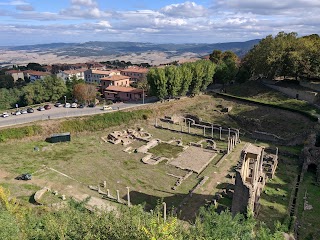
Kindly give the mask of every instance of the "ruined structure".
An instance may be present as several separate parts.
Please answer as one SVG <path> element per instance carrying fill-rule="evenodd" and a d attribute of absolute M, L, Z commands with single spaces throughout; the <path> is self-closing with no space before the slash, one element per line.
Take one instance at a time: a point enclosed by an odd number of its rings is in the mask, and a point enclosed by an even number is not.
<path fill-rule="evenodd" d="M 245 213 L 249 209 L 255 213 L 257 213 L 259 209 L 259 201 L 261 193 L 265 185 L 267 178 L 273 178 L 278 162 L 278 151 L 276 148 L 275 154 L 272 153 L 271 149 L 266 149 L 263 147 L 256 146 L 252 144 L 247 144 L 244 148 L 241 153 L 240 160 L 236 170 L 235 185 L 232 206 L 231 210 L 233 214 L 239 213 Z"/>
<path fill-rule="evenodd" d="M 303 162 L 303 172 L 305 172 L 310 168 L 314 167 L 316 171 L 316 175 L 317 183 L 320 184 L 320 137 L 315 134 L 311 134 L 308 138 L 300 156 L 300 158 Z"/>

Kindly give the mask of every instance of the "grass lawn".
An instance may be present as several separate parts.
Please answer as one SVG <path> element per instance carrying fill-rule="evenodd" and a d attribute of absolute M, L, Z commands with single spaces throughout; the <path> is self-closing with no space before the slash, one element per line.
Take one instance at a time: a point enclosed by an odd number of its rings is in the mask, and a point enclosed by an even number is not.
<path fill-rule="evenodd" d="M 287 218 L 288 214 L 288 209 L 290 198 L 295 186 L 295 178 L 299 172 L 298 163 L 298 159 L 285 157 L 280 155 L 279 160 L 278 167 L 274 178 L 268 181 L 261 196 L 260 202 L 261 206 L 258 217 L 258 220 L 266 223 L 269 228 L 273 229 L 275 221 L 283 222 Z"/>
<path fill-rule="evenodd" d="M 159 156 L 169 158 L 175 158 L 183 151 L 183 147 L 166 143 L 161 142 L 156 146 L 148 150 L 148 152 L 152 153 L 155 156 Z"/>
<path fill-rule="evenodd" d="M 278 105 L 308 112 L 314 114 L 320 114 L 320 110 L 314 107 L 305 101 L 291 98 L 282 93 L 267 87 L 256 81 L 251 81 L 238 85 L 231 86 L 227 89 L 227 93 L 230 94 L 241 97 L 243 97 L 265 103 L 270 103 Z"/>
<path fill-rule="evenodd" d="M 154 207 L 159 199 L 163 198 L 167 202 L 168 206 L 177 206 L 189 191 L 198 181 L 196 175 L 192 175 L 180 186 L 174 192 L 171 188 L 177 179 L 167 174 L 168 173 L 180 176 L 184 176 L 187 172 L 163 163 L 153 166 L 142 163 L 141 159 L 144 155 L 140 153 L 127 153 L 123 151 L 127 146 L 117 145 L 103 142 L 100 138 L 117 129 L 113 128 L 101 132 L 97 132 L 82 134 L 73 134 L 71 142 L 51 144 L 44 141 L 17 140 L 4 143 L 0 143 L 0 148 L 6 149 L 6 153 L 0 160 L 0 168 L 10 173 L 12 178 L 22 173 L 28 172 L 33 173 L 33 180 L 41 183 L 40 186 L 53 184 L 58 185 L 51 189 L 59 190 L 59 186 L 63 186 L 66 188 L 71 185 L 75 189 L 77 185 L 81 186 L 81 191 L 94 196 L 99 196 L 95 192 L 88 189 L 87 185 L 97 185 L 107 180 L 107 186 L 114 196 L 117 189 L 120 191 L 120 197 L 126 200 L 126 187 L 129 186 L 131 191 L 131 201 L 135 204 L 146 202 L 148 208 Z M 181 137 L 185 145 L 190 141 L 197 141 L 201 138 L 184 134 L 183 136 L 169 131 L 156 129 L 151 126 L 142 126 L 149 132 L 163 140 L 177 139 Z M 160 154 L 168 156 L 167 154 L 174 156 L 182 151 L 182 147 L 160 143 L 160 147 L 154 149 Z M 43 165 L 53 168 L 81 182 L 81 184 L 50 170 L 38 171 L 39 169 L 43 169 Z M 10 184 L 9 189 L 17 195 L 20 190 Z M 140 146 L 139 141 L 134 141 L 133 145 Z M 26 196 L 30 196 L 35 191 L 26 193 Z M 34 147 L 38 147 L 41 151 L 35 151 Z"/>
<path fill-rule="evenodd" d="M 304 176 L 303 182 L 300 185 L 298 196 L 298 219 L 301 226 L 298 231 L 299 235 L 299 239 L 320 239 L 320 223 L 319 219 L 320 213 L 320 186 L 315 185 L 316 178 L 314 173 L 307 172 Z M 307 194 L 307 198 L 308 204 L 312 205 L 313 208 L 310 210 L 304 210 L 304 198 L 306 192 Z"/>

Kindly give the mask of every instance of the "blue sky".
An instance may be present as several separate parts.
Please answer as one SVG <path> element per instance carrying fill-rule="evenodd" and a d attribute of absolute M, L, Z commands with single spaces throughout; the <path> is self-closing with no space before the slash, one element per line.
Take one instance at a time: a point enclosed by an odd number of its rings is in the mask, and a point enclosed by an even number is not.
<path fill-rule="evenodd" d="M 179 0 L 175 1 L 163 0 L 159 1 L 145 0 L 136 1 L 132 0 L 0 0 L 0 46 L 31 44 L 59 42 L 113 41 L 130 41 L 164 43 L 209 43 L 243 41 L 264 37 L 270 34 L 276 34 L 281 31 L 290 32 L 297 32 L 300 36 L 320 32 L 320 0 L 203 0 L 185 1 Z"/>

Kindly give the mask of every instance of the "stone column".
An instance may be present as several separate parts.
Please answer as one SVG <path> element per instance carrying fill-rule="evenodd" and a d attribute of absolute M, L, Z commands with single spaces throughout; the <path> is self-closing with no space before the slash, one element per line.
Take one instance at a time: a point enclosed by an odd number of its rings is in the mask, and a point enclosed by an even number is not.
<path fill-rule="evenodd" d="M 203 136 L 205 136 L 206 131 L 206 127 L 203 127 Z"/>
<path fill-rule="evenodd" d="M 230 152 L 230 138 L 228 138 L 227 152 L 228 155 Z"/>
<path fill-rule="evenodd" d="M 241 142 L 240 141 L 240 133 L 239 129 L 237 129 L 237 134 L 238 136 L 237 143 Z"/>
<path fill-rule="evenodd" d="M 219 130 L 219 138 L 221 141 L 222 137 L 222 127 L 220 127 Z"/>
<path fill-rule="evenodd" d="M 110 197 L 110 191 L 111 190 L 107 189 L 107 197 L 111 198 Z"/>
<path fill-rule="evenodd" d="M 230 128 L 228 128 L 228 136 L 230 139 Z"/>
<path fill-rule="evenodd" d="M 190 133 L 190 120 L 188 123 L 188 133 Z"/>
<path fill-rule="evenodd" d="M 117 194 L 117 199 L 118 203 L 122 202 L 120 200 L 119 190 L 116 190 Z"/>
<path fill-rule="evenodd" d="M 213 140 L 214 128 L 213 130 L 213 125 L 212 123 L 211 130 L 211 137 Z"/>
<path fill-rule="evenodd" d="M 155 125 L 157 128 L 158 124 L 158 121 L 156 117 L 155 121 Z"/>
<path fill-rule="evenodd" d="M 163 202 L 163 214 L 164 220 L 165 222 L 167 217 L 166 216 L 166 204 L 167 203 Z"/>
<path fill-rule="evenodd" d="M 106 181 L 103 181 L 103 187 L 106 188 Z"/>
<path fill-rule="evenodd" d="M 276 147 L 276 155 L 278 158 L 278 147 Z"/>
<path fill-rule="evenodd" d="M 129 187 L 125 187 L 127 188 L 127 202 L 128 206 L 131 206 L 130 199 L 130 188 Z"/>

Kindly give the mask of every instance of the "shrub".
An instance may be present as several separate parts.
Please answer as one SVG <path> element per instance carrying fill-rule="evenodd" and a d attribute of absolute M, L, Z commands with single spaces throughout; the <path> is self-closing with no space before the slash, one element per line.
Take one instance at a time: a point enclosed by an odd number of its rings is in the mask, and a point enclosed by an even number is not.
<path fill-rule="evenodd" d="M 7 140 L 14 139 L 21 139 L 25 137 L 35 136 L 36 135 L 41 133 L 42 131 L 42 130 L 41 126 L 33 125 L 31 126 L 27 126 L 23 127 L 13 128 L 4 129 L 0 130 L 0 142 L 3 142 Z"/>
<path fill-rule="evenodd" d="M 73 132 L 94 131 L 101 130 L 107 127 L 118 126 L 116 125 L 127 124 L 139 120 L 147 120 L 149 116 L 152 112 L 151 110 L 137 110 L 135 111 L 125 112 L 121 111 L 113 112 L 108 113 L 99 115 L 91 116 L 84 119 L 76 120 L 67 120 L 61 123 L 61 131 L 69 132 Z"/>

